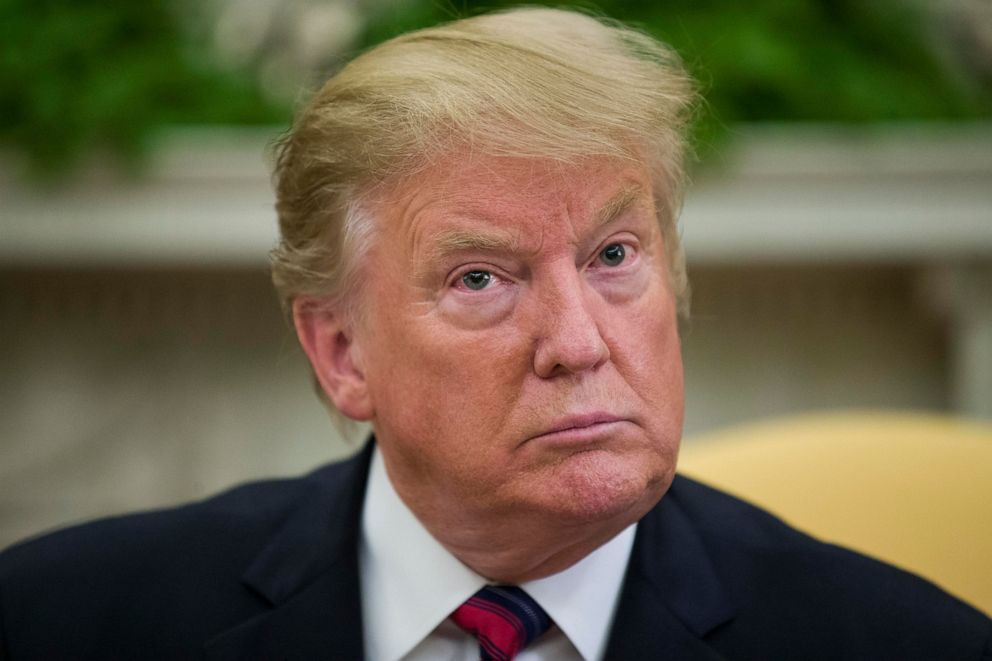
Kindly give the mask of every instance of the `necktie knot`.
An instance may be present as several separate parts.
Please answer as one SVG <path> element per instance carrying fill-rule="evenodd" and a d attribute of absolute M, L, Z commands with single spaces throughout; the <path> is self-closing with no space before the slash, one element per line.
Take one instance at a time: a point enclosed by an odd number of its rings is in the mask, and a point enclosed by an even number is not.
<path fill-rule="evenodd" d="M 488 586 L 483 588 L 458 608 L 450 617 L 458 626 L 479 640 L 481 661 L 510 661 L 522 650 L 547 630 L 551 622 L 550 618 L 536 602 L 520 588 L 513 586 Z"/>

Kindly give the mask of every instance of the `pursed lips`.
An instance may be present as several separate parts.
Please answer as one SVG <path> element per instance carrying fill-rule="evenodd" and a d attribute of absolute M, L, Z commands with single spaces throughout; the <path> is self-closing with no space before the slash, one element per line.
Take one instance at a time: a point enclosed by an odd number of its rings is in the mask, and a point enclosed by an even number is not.
<path fill-rule="evenodd" d="M 594 412 L 567 416 L 555 421 L 549 427 L 526 440 L 531 441 L 538 439 L 559 442 L 582 442 L 596 439 L 602 435 L 609 433 L 618 425 L 629 421 L 625 418 L 602 412 Z"/>

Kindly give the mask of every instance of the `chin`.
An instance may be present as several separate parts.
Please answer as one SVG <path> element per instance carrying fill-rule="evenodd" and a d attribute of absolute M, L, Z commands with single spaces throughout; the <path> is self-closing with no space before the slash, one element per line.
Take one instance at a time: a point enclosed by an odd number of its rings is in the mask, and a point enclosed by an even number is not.
<path fill-rule="evenodd" d="M 607 452 L 590 451 L 573 456 L 556 467 L 555 472 L 554 488 L 550 489 L 557 515 L 581 523 L 614 519 L 623 527 L 638 520 L 659 501 L 669 487 L 674 476 L 674 459 L 669 468 L 656 457 L 646 461 L 637 456 L 625 455 L 620 456 Z"/>

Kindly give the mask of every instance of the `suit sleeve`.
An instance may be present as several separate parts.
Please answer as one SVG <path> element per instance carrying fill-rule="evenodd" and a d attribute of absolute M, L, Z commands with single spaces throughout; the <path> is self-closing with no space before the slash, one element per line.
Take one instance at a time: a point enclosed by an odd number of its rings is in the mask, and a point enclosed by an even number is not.
<path fill-rule="evenodd" d="M 5 633 L 4 616 L 3 586 L 0 583 L 0 661 L 5 661 L 10 657 L 8 657 Z"/>

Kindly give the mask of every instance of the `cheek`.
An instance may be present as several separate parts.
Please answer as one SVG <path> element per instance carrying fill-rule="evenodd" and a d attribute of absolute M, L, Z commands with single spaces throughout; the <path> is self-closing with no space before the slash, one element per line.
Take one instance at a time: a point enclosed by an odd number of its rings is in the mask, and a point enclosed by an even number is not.
<path fill-rule="evenodd" d="M 525 359 L 526 343 L 509 329 L 490 329 L 483 331 L 456 329 L 429 314 L 413 315 L 381 325 L 367 375 L 377 412 L 389 413 L 391 426 L 410 436 L 432 435 L 451 444 L 464 444 L 466 435 L 497 434 L 520 395 L 521 385 L 530 363 Z M 390 356 L 390 360 L 381 360 L 384 355 Z"/>
<path fill-rule="evenodd" d="M 677 412 L 680 422 L 683 399 L 683 377 L 681 351 L 674 308 L 666 289 L 661 296 L 647 297 L 643 304 L 628 310 L 628 315 L 616 315 L 617 322 L 613 330 L 615 352 L 611 350 L 611 357 L 625 375 L 629 384 L 636 393 L 650 405 L 671 413 Z"/>
<path fill-rule="evenodd" d="M 461 494 L 491 492 L 502 481 L 497 467 L 504 466 L 515 444 L 507 425 L 518 402 L 521 389 L 520 361 L 506 355 L 513 349 L 500 342 L 489 342 L 481 347 L 474 341 L 465 343 L 456 335 L 409 332 L 405 333 L 408 341 L 400 353 L 401 364 L 380 373 L 374 384 L 377 409 L 387 415 L 377 415 L 373 425 L 381 438 L 390 440 L 390 465 L 404 467 L 404 479 L 409 483 L 434 485 L 439 489 Z M 413 344 L 420 337 L 425 342 Z"/>

